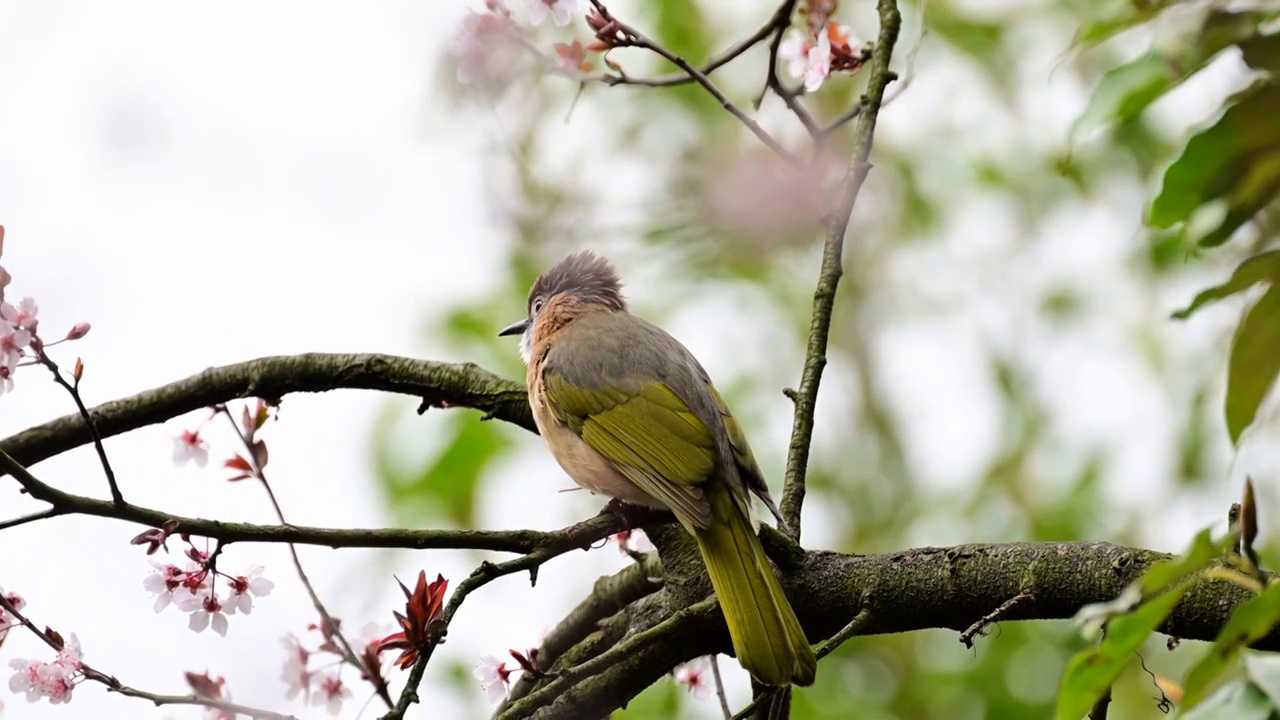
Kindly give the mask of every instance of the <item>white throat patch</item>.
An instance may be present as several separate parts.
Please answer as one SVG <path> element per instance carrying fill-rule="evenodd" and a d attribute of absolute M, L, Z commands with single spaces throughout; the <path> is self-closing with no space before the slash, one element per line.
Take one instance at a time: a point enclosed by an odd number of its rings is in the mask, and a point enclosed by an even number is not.
<path fill-rule="evenodd" d="M 531 360 L 533 337 L 533 326 L 531 322 L 522 335 L 519 348 L 522 359 L 525 365 L 528 366 Z"/>

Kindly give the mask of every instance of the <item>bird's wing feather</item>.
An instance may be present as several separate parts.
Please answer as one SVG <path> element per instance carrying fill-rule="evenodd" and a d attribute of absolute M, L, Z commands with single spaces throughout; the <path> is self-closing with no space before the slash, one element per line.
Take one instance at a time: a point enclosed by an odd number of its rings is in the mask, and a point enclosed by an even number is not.
<path fill-rule="evenodd" d="M 716 449 L 714 434 L 667 385 L 657 381 L 641 381 L 628 388 L 612 385 L 585 387 L 571 383 L 555 365 L 547 364 L 543 373 L 546 400 L 552 413 L 623 475 L 674 512 L 682 523 L 704 529 L 711 522 L 711 512 L 701 484 L 713 478 L 716 468 Z"/>
<path fill-rule="evenodd" d="M 758 496 L 778 522 L 780 527 L 786 527 L 785 522 L 778 507 L 770 494 L 767 483 L 753 455 L 744 433 L 721 396 L 708 379 L 707 385 L 710 389 L 717 409 L 721 415 L 728 437 L 733 456 L 741 478 L 748 489 Z"/>

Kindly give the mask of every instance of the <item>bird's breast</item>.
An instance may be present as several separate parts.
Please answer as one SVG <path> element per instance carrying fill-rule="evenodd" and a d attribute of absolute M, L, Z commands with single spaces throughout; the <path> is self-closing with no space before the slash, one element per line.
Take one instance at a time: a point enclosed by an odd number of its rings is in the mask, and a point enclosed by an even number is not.
<path fill-rule="evenodd" d="M 557 420 L 546 403 L 540 382 L 531 385 L 530 402 L 536 424 L 542 437 L 553 455 L 566 474 L 579 486 L 593 493 L 601 494 L 628 502 L 658 508 L 666 508 L 663 504 L 642 490 L 614 468 L 604 456 L 597 452 L 566 425 Z"/>

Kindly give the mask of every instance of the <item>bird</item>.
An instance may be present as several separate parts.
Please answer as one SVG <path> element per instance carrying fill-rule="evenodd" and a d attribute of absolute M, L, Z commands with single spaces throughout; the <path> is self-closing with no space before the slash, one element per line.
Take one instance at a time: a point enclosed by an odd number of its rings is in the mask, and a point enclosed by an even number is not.
<path fill-rule="evenodd" d="M 738 662 L 760 683 L 771 686 L 812 685 L 816 674 L 816 657 L 764 551 L 751 495 L 760 499 L 784 528 L 785 524 L 741 428 L 701 364 L 685 346 L 661 328 L 629 312 L 617 271 L 607 259 L 586 249 L 569 255 L 539 276 L 527 296 L 526 317 L 501 330 L 499 336 L 521 335 L 520 353 L 526 365 L 529 400 L 538 431 L 564 472 L 581 488 L 630 504 L 670 511 L 696 541 L 724 615 Z"/>

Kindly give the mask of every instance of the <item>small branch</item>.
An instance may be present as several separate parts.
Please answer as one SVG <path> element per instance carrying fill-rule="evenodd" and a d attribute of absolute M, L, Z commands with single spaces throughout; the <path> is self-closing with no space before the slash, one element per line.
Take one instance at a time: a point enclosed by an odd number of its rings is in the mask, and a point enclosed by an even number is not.
<path fill-rule="evenodd" d="M 342 632 L 339 623 L 335 621 L 322 601 L 306 573 L 294 544 L 286 544 L 296 572 L 321 620 L 323 636 L 336 639 L 344 661 L 363 673 L 375 674 L 378 668 L 366 668 Z M 266 492 L 276 517 L 282 525 L 287 525 L 282 508 L 265 474 L 263 466 L 265 459 L 260 462 L 252 436 L 253 428 L 240 428 L 227 406 L 223 404 L 218 406 L 219 410 L 227 419 L 245 449 L 247 460 L 251 464 L 253 477 L 258 480 Z M 393 704 L 384 683 L 373 683 L 377 693 L 389 709 Z M 224 545 L 220 542 L 214 556 L 222 551 Z"/>
<path fill-rule="evenodd" d="M 885 108 L 899 98 L 911 84 L 915 76 L 915 67 L 917 58 L 927 32 L 925 18 L 926 14 L 927 0 L 921 0 L 918 10 L 920 21 L 913 46 L 908 52 L 904 63 L 905 67 L 901 80 L 891 89 L 886 93 L 880 107 Z M 859 116 L 862 109 L 861 102 L 818 131 L 819 142 L 823 142 L 834 132 Z"/>
<path fill-rule="evenodd" d="M 33 498 L 50 503 L 53 508 L 5 522 L 0 528 L 11 527 L 47 517 L 82 515 L 102 517 L 158 528 L 171 521 L 176 524 L 174 532 L 212 538 L 227 544 L 238 542 L 291 543 L 341 548 L 460 549 L 526 553 L 545 547 L 558 547 L 567 550 L 587 546 L 628 528 L 627 520 L 613 513 L 605 513 L 556 531 L 517 530 L 506 531 L 381 529 L 340 529 L 287 525 L 262 525 L 193 518 L 131 504 L 119 508 L 110 502 L 62 492 L 38 479 L 6 452 L 0 449 L 0 470 L 14 477 Z"/>
<path fill-rule="evenodd" d="M 55 508 L 50 508 L 45 510 L 18 517 L 7 521 L 0 522 L 0 530 L 3 530 L 23 525 L 28 523 L 53 517 L 63 514 L 62 511 Z"/>
<path fill-rule="evenodd" d="M 111 691 L 125 696 L 150 700 L 155 706 L 174 705 L 187 705 L 211 708 L 248 716 L 256 720 L 298 720 L 293 716 L 254 708 L 226 701 L 190 695 L 162 695 L 144 691 L 124 685 L 116 678 L 82 663 L 80 670 L 85 679 L 103 684 Z M 4 596 L 0 593 L 0 608 L 17 620 L 27 629 L 53 650 L 58 651 L 62 650 L 62 644 L 38 627 L 13 606 Z"/>
<path fill-rule="evenodd" d="M 653 627 L 630 635 L 607 651 L 578 665 L 562 670 L 551 683 L 510 706 L 505 712 L 498 716 L 498 720 L 512 720 L 531 716 L 534 711 L 551 704 L 560 693 L 580 680 L 599 674 L 629 657 L 638 649 L 655 642 L 669 641 L 678 635 L 681 626 L 701 615 L 710 613 L 719 607 L 718 601 L 714 596 L 676 611 L 669 617 Z"/>
<path fill-rule="evenodd" d="M 871 618 L 871 612 L 863 607 L 850 622 L 818 647 L 814 654 L 819 661 L 824 658 L 849 639 L 857 635 L 867 625 Z M 752 716 L 762 705 L 771 708 L 766 717 L 772 717 L 777 713 L 773 710 L 774 700 L 784 688 L 766 687 L 754 697 L 752 701 L 736 714 L 731 716 L 731 720 L 744 720 Z"/>
<path fill-rule="evenodd" d="M 827 360 L 826 355 L 837 287 L 841 277 L 844 240 L 854 205 L 871 166 L 868 160 L 871 151 L 878 112 L 886 87 L 895 78 L 888 68 L 892 51 L 898 35 L 901 18 L 894 0 L 879 0 L 880 33 L 872 54 L 868 89 L 861 102 L 863 110 L 856 132 L 853 155 L 835 203 L 823 219 L 826 235 L 820 272 L 814 295 L 814 307 L 801 383 L 795 394 L 795 412 L 786 470 L 781 510 L 794 539 L 799 540 L 801 527 L 801 510 L 805 494 L 807 469 L 814 426 L 814 414 L 820 384 Z"/>
<path fill-rule="evenodd" d="M 727 697 L 716 653 L 709 656 L 717 696 L 723 716 L 726 720 L 732 720 L 732 714 Z"/>
<path fill-rule="evenodd" d="M 549 668 L 567 651 L 596 630 L 602 621 L 624 609 L 628 605 L 663 588 L 663 566 L 656 553 L 649 553 L 643 561 L 631 564 L 614 575 L 597 578 L 591 593 L 572 610 L 546 635 L 539 650 L 539 661 L 544 668 Z M 539 679 L 523 672 L 507 698 L 497 710 L 498 715 L 509 704 L 526 696 L 536 685 Z"/>
<path fill-rule="evenodd" d="M 616 23 L 616 30 L 627 39 L 627 44 L 647 49 L 659 55 L 678 67 L 686 73 L 716 99 L 722 107 L 733 115 L 754 135 L 763 143 L 786 161 L 798 167 L 801 163 L 796 156 L 780 144 L 753 119 L 736 106 L 706 75 L 681 57 L 637 30 L 613 17 L 599 0 L 591 0 L 592 4 L 603 17 Z M 605 82 L 609 82 L 614 76 L 606 76 Z M 625 76 L 617 76 L 621 80 L 625 80 Z"/>
<path fill-rule="evenodd" d="M 233 400 L 256 397 L 276 399 L 295 392 L 317 393 L 340 389 L 378 390 L 423 398 L 426 407 L 461 407 L 482 410 L 486 417 L 502 420 L 536 432 L 524 385 L 501 378 L 471 363 L 449 364 L 381 354 L 307 354 L 268 357 L 209 369 L 188 378 L 129 397 L 97 406 L 87 410 L 102 438 L 108 438 Z M 82 417 L 77 413 L 26 430 L 1 441 L 0 448 L 28 467 L 88 443 Z"/>
<path fill-rule="evenodd" d="M 731 62 L 769 36 L 774 30 L 779 22 L 786 24 L 790 16 L 789 12 L 779 20 L 780 9 L 760 28 L 751 35 L 735 44 L 710 60 L 699 71 L 708 76 L 721 67 Z M 694 82 L 694 77 L 684 72 L 648 78 L 628 76 L 616 76 L 606 75 L 577 78 L 583 82 L 600 82 L 611 85 L 630 85 L 648 87 L 665 87 L 683 85 Z M 784 6 L 793 6 L 796 0 L 787 0 Z"/>
<path fill-rule="evenodd" d="M 72 398 L 89 433 L 106 477 L 113 503 L 118 507 L 126 504 L 118 485 L 115 474 L 107 456 L 101 435 L 80 394 L 78 375 L 74 386 L 65 379 L 58 365 L 48 356 L 43 347 L 37 347 L 37 360 L 50 370 L 56 382 L 67 391 Z"/>
<path fill-rule="evenodd" d="M 534 551 L 522 557 L 497 564 L 484 562 L 457 587 L 441 614 L 438 633 L 431 644 L 420 653 L 397 703 L 381 720 L 401 720 L 411 704 L 418 702 L 417 689 L 434 650 L 446 637 L 452 619 L 468 596 L 496 579 L 522 571 L 529 571 L 531 584 L 536 584 L 537 572 L 539 566 L 564 552 L 553 547 L 546 547 Z"/>
<path fill-rule="evenodd" d="M 850 622 L 821 645 L 815 652 L 815 657 L 820 660 L 828 655 L 849 639 L 859 634 L 867 625 L 872 617 L 869 609 L 863 608 L 854 617 Z"/>
<path fill-rule="evenodd" d="M 986 630 L 990 625 L 999 621 L 1021 604 L 1034 602 L 1035 598 L 1031 593 L 1019 593 L 1003 603 L 993 611 L 985 615 L 962 632 L 959 641 L 969 649 L 973 649 L 974 641 L 975 636 L 985 635 Z"/>

